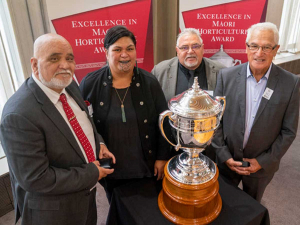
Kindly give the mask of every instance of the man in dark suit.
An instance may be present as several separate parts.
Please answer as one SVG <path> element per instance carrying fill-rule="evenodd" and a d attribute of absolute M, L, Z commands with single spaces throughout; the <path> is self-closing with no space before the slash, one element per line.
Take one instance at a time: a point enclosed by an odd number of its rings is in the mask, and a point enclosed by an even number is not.
<path fill-rule="evenodd" d="M 69 224 L 84 225 L 95 225 L 97 221 L 97 215 L 95 197 L 95 186 L 98 180 L 113 172 L 113 169 L 104 169 L 96 159 L 110 157 L 115 161 L 114 157 L 102 143 L 102 136 L 98 135 L 89 114 L 87 107 L 82 98 L 78 87 L 72 79 L 75 68 L 75 63 L 72 49 L 67 40 L 57 34 L 47 34 L 39 37 L 34 44 L 34 56 L 31 60 L 32 75 L 7 102 L 4 108 L 1 121 L 0 138 L 8 161 L 16 214 L 16 222 L 22 216 L 22 225 L 65 225 Z M 66 98 L 66 104 L 62 98 Z"/>
<path fill-rule="evenodd" d="M 194 77 L 198 77 L 198 79 L 201 89 L 213 91 L 215 88 L 218 71 L 225 66 L 216 61 L 203 57 L 204 51 L 204 46 L 203 41 L 198 30 L 193 28 L 187 28 L 178 35 L 176 47 L 177 56 L 171 59 L 163 61 L 155 66 L 154 67 L 151 72 L 158 80 L 163 90 L 167 101 L 169 101 L 172 97 L 185 91 L 191 87 L 194 81 Z"/>
<path fill-rule="evenodd" d="M 249 28 L 246 41 L 246 50 L 248 58 L 248 62 L 239 66 L 224 69 L 219 72 L 214 96 L 226 96 L 227 102 L 222 124 L 216 132 L 212 145 L 215 148 L 217 157 L 216 159 L 221 173 L 237 185 L 242 181 L 243 185 L 243 190 L 259 201 L 261 201 L 265 189 L 273 177 L 275 172 L 279 169 L 279 164 L 282 157 L 286 152 L 295 138 L 297 130 L 299 113 L 299 77 L 288 72 L 271 63 L 279 48 L 278 42 L 279 37 L 277 28 L 273 23 L 262 23 L 256 24 Z M 249 166 L 243 167 L 241 161 L 249 162 Z"/>

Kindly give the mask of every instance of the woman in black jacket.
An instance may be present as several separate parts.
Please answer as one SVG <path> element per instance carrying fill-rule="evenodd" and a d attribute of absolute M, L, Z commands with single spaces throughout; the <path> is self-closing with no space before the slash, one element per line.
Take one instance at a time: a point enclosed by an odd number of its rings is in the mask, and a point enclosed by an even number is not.
<path fill-rule="evenodd" d="M 132 32 L 123 26 L 116 26 L 108 30 L 104 40 L 104 46 L 106 50 L 107 65 L 104 67 L 87 75 L 82 81 L 80 85 L 80 89 L 84 99 L 88 101 L 92 105 L 93 111 L 93 118 L 97 129 L 104 139 L 109 150 L 115 155 L 116 161 L 114 173 L 105 178 L 105 183 L 101 182 L 104 187 L 109 201 L 111 200 L 112 192 L 115 187 L 134 181 L 141 178 L 157 176 L 157 180 L 162 179 L 164 175 L 164 166 L 169 157 L 169 146 L 160 133 L 158 125 L 158 118 L 160 113 L 167 109 L 167 104 L 162 90 L 158 82 L 154 76 L 146 71 L 135 67 L 136 61 L 136 39 Z"/>

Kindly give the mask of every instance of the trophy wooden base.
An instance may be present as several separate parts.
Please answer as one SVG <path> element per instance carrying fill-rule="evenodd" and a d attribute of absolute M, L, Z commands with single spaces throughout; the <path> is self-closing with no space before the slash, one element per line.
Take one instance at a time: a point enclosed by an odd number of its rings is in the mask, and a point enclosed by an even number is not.
<path fill-rule="evenodd" d="M 190 185 L 181 183 L 172 178 L 169 174 L 167 169 L 168 163 L 167 163 L 164 169 L 165 175 L 163 182 L 163 188 L 160 193 L 158 199 L 158 203 L 160 210 L 165 217 L 172 222 L 176 224 L 207 224 L 211 222 L 216 219 L 220 212 L 222 207 L 222 201 L 218 191 L 219 191 L 219 184 L 218 180 L 219 172 L 216 166 L 216 175 L 209 181 L 205 183 L 201 184 L 194 184 Z"/>

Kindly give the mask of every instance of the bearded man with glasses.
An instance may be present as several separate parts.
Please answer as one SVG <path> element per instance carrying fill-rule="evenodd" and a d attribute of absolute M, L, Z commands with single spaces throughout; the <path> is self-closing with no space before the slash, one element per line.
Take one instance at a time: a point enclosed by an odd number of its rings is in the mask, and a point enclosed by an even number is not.
<path fill-rule="evenodd" d="M 178 35 L 176 47 L 177 57 L 167 60 L 161 62 L 154 67 L 151 72 L 153 73 L 158 80 L 162 88 L 167 101 L 169 101 L 172 97 L 185 91 L 191 87 L 194 81 L 194 77 L 198 77 L 198 79 L 201 89 L 213 91 L 215 87 L 217 74 L 220 69 L 225 67 L 220 63 L 203 57 L 204 51 L 204 43 L 198 30 L 193 28 L 186 28 Z"/>
<path fill-rule="evenodd" d="M 272 60 L 275 56 L 280 46 L 278 44 L 279 36 L 277 27 L 271 23 L 266 22 L 253 25 L 248 30 L 246 41 L 246 50 L 248 62 L 238 66 L 220 70 L 214 95 L 217 96 L 226 96 L 226 107 L 221 125 L 216 132 L 212 144 L 216 154 L 216 160 L 220 173 L 228 178 L 234 185 L 238 186 L 241 180 L 243 185 L 243 190 L 258 201 L 261 201 L 264 191 L 272 179 L 275 173 L 279 168 L 280 160 L 292 143 L 296 136 L 298 124 L 299 110 L 299 77 L 273 64 Z"/>

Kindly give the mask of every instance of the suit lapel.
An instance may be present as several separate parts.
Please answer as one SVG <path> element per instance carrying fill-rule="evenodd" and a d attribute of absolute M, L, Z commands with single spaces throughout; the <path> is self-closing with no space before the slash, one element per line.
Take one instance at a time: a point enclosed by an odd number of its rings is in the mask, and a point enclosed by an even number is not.
<path fill-rule="evenodd" d="M 168 95 L 167 99 L 170 99 L 175 96 L 176 90 L 177 77 L 178 67 L 178 59 L 177 59 L 173 61 L 172 62 L 169 66 L 170 66 L 167 76 L 168 76 L 168 81 L 167 81 L 169 84 L 169 91 L 167 92 L 169 96 Z"/>
<path fill-rule="evenodd" d="M 266 88 L 268 88 L 274 91 L 278 81 L 278 72 L 275 66 L 273 64 L 272 66 L 269 77 L 267 83 Z M 256 114 L 255 119 L 253 123 L 253 127 L 254 125 L 265 108 L 266 105 L 268 104 L 269 100 L 265 99 L 267 98 L 262 97 L 258 110 Z"/>
<path fill-rule="evenodd" d="M 86 163 L 85 159 L 81 150 L 77 143 L 77 142 L 74 136 L 69 127 L 59 112 L 54 105 L 40 88 L 33 80 L 31 77 L 28 83 L 29 87 L 39 103 L 42 104 L 42 109 L 45 114 L 53 123 L 63 135 L 68 140 L 70 144 L 75 150 L 83 161 L 85 163 Z"/>
<path fill-rule="evenodd" d="M 243 129 L 245 129 L 245 121 L 246 103 L 246 83 L 247 75 L 246 77 L 247 71 L 247 62 L 241 69 L 238 73 L 237 78 L 236 76 L 238 100 L 240 109 L 240 113 L 242 118 L 243 124 Z"/>
<path fill-rule="evenodd" d="M 215 86 L 216 85 L 212 85 L 216 83 L 216 79 L 217 73 L 215 69 L 215 66 L 209 63 L 206 59 L 207 58 L 203 58 L 205 65 L 205 71 L 207 80 L 208 90 L 214 90 Z"/>
<path fill-rule="evenodd" d="M 86 105 L 84 105 L 84 101 L 80 101 L 80 98 L 74 93 L 70 87 L 69 85 L 66 89 L 66 90 L 70 96 L 74 99 L 81 109 L 85 111 L 87 114 L 88 116 L 89 114 L 89 113 L 87 109 Z"/>
<path fill-rule="evenodd" d="M 91 116 L 89 116 L 89 113 L 86 105 L 84 101 L 82 101 L 81 96 L 76 95 L 76 92 L 73 91 L 71 85 L 69 85 L 66 89 L 68 93 L 69 93 L 79 106 L 81 109 L 85 111 L 91 124 L 93 128 L 94 136 L 96 144 L 96 155 L 98 155 L 100 145 L 96 143 L 99 143 L 98 136 L 98 134 L 95 127 Z"/>

